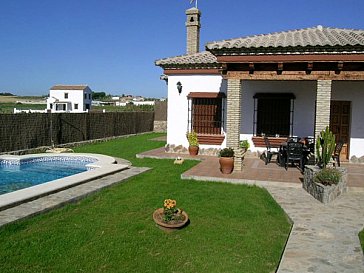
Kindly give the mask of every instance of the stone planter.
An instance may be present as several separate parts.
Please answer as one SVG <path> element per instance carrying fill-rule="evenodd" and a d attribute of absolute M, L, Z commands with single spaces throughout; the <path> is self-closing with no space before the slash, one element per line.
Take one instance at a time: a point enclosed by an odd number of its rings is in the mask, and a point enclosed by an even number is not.
<path fill-rule="evenodd" d="M 315 183 L 313 180 L 315 174 L 320 171 L 319 167 L 312 165 L 306 165 L 305 168 L 304 175 L 303 188 L 309 193 L 316 199 L 325 204 L 330 202 L 337 198 L 338 196 L 347 191 L 347 170 L 341 167 L 336 169 L 340 171 L 342 175 L 341 179 L 337 185 L 332 185 L 326 186 L 319 183 Z"/>
<path fill-rule="evenodd" d="M 156 224 L 163 230 L 167 231 L 171 231 L 183 228 L 187 223 L 189 220 L 189 218 L 186 212 L 184 211 L 182 211 L 182 216 L 183 214 L 184 218 L 183 220 L 176 223 L 168 223 L 163 221 L 164 211 L 163 207 L 158 209 L 153 212 L 153 219 Z"/>

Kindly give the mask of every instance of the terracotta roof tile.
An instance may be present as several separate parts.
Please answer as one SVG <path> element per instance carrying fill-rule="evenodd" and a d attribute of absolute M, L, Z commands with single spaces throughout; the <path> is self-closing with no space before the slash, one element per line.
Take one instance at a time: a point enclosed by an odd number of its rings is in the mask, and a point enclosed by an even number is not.
<path fill-rule="evenodd" d="M 205 51 L 197 53 L 193 54 L 192 54 L 173 57 L 162 59 L 156 61 L 155 64 L 164 68 L 175 67 L 187 67 L 191 66 L 198 67 L 202 67 L 207 68 L 205 67 L 217 68 L 218 66 L 217 58 L 211 53 L 206 51 Z"/>
<path fill-rule="evenodd" d="M 87 88 L 89 86 L 85 85 L 55 85 L 50 88 L 50 90 L 83 90 Z"/>
<path fill-rule="evenodd" d="M 327 51 L 331 52 L 335 48 L 336 50 L 345 47 L 346 51 L 350 47 L 361 47 L 363 51 L 364 43 L 364 30 L 343 29 L 318 26 L 310 28 L 288 31 L 272 33 L 268 34 L 251 36 L 208 43 L 206 46 L 207 50 L 211 51 L 214 53 L 225 50 L 230 51 L 236 50 L 243 54 L 246 53 L 277 53 L 278 49 L 282 50 L 282 53 L 296 51 L 302 52 L 309 49 L 310 53 L 314 47 L 319 52 L 323 52 Z"/>

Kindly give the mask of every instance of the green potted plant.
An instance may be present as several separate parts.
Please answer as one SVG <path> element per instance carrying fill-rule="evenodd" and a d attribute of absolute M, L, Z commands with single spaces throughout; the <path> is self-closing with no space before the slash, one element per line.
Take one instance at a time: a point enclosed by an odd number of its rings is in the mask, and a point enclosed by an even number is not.
<path fill-rule="evenodd" d="M 225 148 L 221 150 L 220 149 L 219 155 L 220 171 L 224 174 L 228 174 L 232 173 L 234 166 L 234 150 L 231 148 Z"/>
<path fill-rule="evenodd" d="M 320 183 L 326 186 L 335 185 L 337 185 L 339 182 L 341 178 L 342 173 L 335 168 L 325 168 L 323 169 L 322 169 L 314 175 L 314 182 L 316 183 Z"/>
<path fill-rule="evenodd" d="M 189 153 L 190 155 L 195 156 L 197 155 L 199 150 L 199 146 L 197 134 L 196 132 L 192 131 L 193 132 L 189 132 L 186 134 L 189 144 L 189 149 L 188 147 Z"/>
<path fill-rule="evenodd" d="M 245 152 L 250 148 L 250 142 L 249 144 L 248 140 L 244 139 L 246 140 L 241 140 L 239 143 L 240 148 Z"/>

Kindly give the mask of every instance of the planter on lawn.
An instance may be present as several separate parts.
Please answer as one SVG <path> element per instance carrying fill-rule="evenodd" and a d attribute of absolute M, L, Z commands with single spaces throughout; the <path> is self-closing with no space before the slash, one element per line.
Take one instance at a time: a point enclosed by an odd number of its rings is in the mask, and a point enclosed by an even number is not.
<path fill-rule="evenodd" d="M 181 218 L 180 220 L 167 222 L 163 220 L 164 212 L 164 208 L 160 208 L 156 210 L 155 210 L 153 214 L 153 219 L 156 224 L 163 230 L 167 231 L 171 231 L 183 228 L 187 223 L 189 220 L 189 218 L 186 212 L 184 211 L 181 212 Z"/>

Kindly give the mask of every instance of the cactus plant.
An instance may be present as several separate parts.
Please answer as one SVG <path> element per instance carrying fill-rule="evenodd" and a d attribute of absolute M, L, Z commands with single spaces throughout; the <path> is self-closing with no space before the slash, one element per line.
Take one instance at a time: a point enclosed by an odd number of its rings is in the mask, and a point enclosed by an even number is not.
<path fill-rule="evenodd" d="M 317 162 L 318 166 L 324 169 L 330 161 L 332 156 L 332 154 L 335 148 L 335 135 L 330 131 L 328 127 L 325 127 L 327 128 L 319 133 L 321 134 L 317 136 L 316 145 L 316 150 Z"/>

